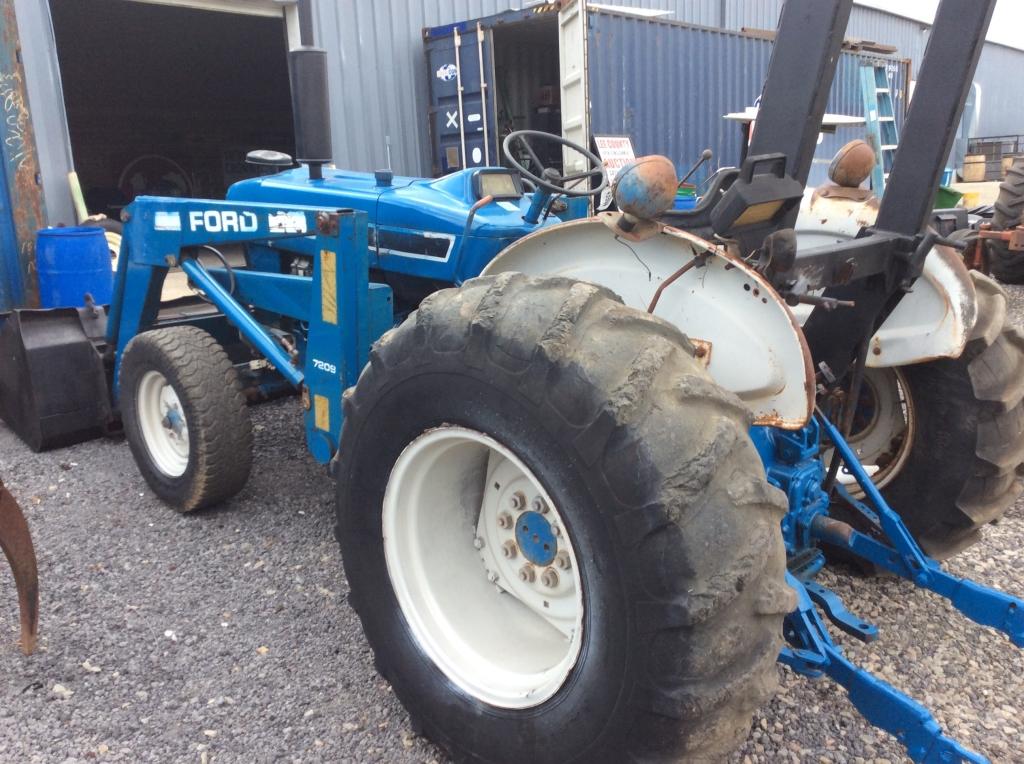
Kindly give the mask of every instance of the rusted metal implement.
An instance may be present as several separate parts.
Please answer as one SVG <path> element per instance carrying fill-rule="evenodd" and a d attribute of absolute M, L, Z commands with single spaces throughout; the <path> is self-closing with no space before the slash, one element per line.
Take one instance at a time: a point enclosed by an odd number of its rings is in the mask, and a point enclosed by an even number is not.
<path fill-rule="evenodd" d="M 3 550 L 13 571 L 19 602 L 21 629 L 21 649 L 27 656 L 35 650 L 38 626 L 39 595 L 37 563 L 33 544 L 27 522 L 18 503 L 0 480 L 0 546 Z"/>
<path fill-rule="evenodd" d="M 0 309 L 7 310 L 16 307 L 38 306 L 38 288 L 35 276 L 35 232 L 44 226 L 46 218 L 35 137 L 32 125 L 24 69 L 21 59 L 21 45 L 13 0 L 0 0 L 0 197 L 8 196 L 14 230 L 0 230 L 0 247 L 13 248 L 12 262 L 16 263 L 17 275 L 8 283 L 0 279 Z"/>

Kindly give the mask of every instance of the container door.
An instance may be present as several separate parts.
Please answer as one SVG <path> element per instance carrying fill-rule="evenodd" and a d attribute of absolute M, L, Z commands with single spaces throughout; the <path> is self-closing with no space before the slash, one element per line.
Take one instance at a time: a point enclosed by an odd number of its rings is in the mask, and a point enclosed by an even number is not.
<path fill-rule="evenodd" d="M 563 3 L 559 16 L 559 55 L 562 125 L 562 137 L 589 148 L 590 138 L 588 85 L 587 80 L 587 49 L 588 27 L 585 0 L 570 0 Z M 587 161 L 576 152 L 563 150 L 563 174 L 589 169 Z"/>
<path fill-rule="evenodd" d="M 468 167 L 477 167 L 500 164 L 495 141 L 494 112 L 490 74 L 493 70 L 492 55 L 493 46 L 490 31 L 477 22 L 455 24 L 450 35 L 426 40 L 430 93 L 430 120 L 434 173 L 445 174 Z"/>

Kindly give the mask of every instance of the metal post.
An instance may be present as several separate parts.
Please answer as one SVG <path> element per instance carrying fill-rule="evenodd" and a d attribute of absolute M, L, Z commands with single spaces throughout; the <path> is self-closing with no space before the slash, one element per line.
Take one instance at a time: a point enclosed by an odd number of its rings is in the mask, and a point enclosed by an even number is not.
<path fill-rule="evenodd" d="M 463 87 L 461 73 L 460 48 L 461 44 L 461 36 L 456 28 L 453 33 L 457 86 L 457 96 L 459 127 L 461 150 L 460 163 L 463 170 L 467 167 L 466 156 L 466 144 L 463 111 Z"/>
<path fill-rule="evenodd" d="M 489 155 L 488 111 L 487 102 L 487 84 L 484 66 L 484 47 L 483 47 L 485 36 L 481 23 L 478 20 L 477 25 L 478 59 L 479 64 L 481 95 L 482 126 L 483 130 L 484 150 L 484 164 L 490 166 Z"/>
<path fill-rule="evenodd" d="M 299 30 L 300 44 L 303 46 L 314 46 L 312 0 L 298 0 L 298 10 Z"/>
<path fill-rule="evenodd" d="M 852 0 L 787 0 L 783 7 L 758 114 L 748 154 L 754 156 L 779 152 L 787 156 L 786 174 L 806 185 L 852 6 Z M 797 211 L 793 210 L 790 226 L 795 220 Z"/>
<path fill-rule="evenodd" d="M 35 236 L 38 229 L 46 225 L 46 217 L 42 188 L 38 180 L 40 172 L 21 55 L 21 48 L 13 0 L 0 0 L 0 75 L 0 112 L 4 116 L 0 121 L 0 181 L 4 187 L 0 189 L 0 311 L 20 307 L 36 307 L 39 303 L 38 286 L 35 274 Z"/>

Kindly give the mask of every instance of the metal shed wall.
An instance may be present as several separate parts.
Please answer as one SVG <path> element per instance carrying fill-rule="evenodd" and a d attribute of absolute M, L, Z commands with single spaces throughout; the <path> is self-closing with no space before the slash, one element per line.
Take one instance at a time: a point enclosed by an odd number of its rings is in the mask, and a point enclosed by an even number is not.
<path fill-rule="evenodd" d="M 704 148 L 712 147 L 718 167 L 739 164 L 742 135 L 737 124 L 723 119 L 723 115 L 752 105 L 761 92 L 771 52 L 771 42 L 730 32 L 687 25 L 659 19 L 646 19 L 607 12 L 591 12 L 589 62 L 592 132 L 631 135 L 637 154 L 664 153 L 681 168 L 693 163 Z M 906 82 L 900 61 L 844 53 L 840 60 L 827 109 L 832 113 L 860 116 L 863 110 L 859 73 L 862 63 L 888 62 L 898 117 L 902 116 Z M 863 134 L 863 128 L 843 128 L 823 138 L 809 179 L 812 185 L 824 181 L 828 162 L 842 144 Z"/>
<path fill-rule="evenodd" d="M 358 0 L 349 3 L 321 2 L 318 9 L 319 38 L 329 53 L 332 68 L 333 128 L 338 165 L 367 170 L 386 165 L 388 137 L 393 168 L 400 173 L 430 174 L 430 148 L 425 116 L 427 112 L 427 73 L 420 35 L 422 28 L 479 18 L 530 4 L 521 0 Z M 606 4 L 669 11 L 671 20 L 712 27 L 774 29 L 784 0 L 605 0 Z M 977 75 L 985 93 L 980 133 L 1019 132 L 1024 123 L 1024 103 L 1014 96 L 1014 82 L 1004 74 L 1024 67 L 1024 52 L 988 43 Z M 871 8 L 854 6 L 847 35 L 897 46 L 897 57 L 911 59 L 911 77 L 916 76 L 928 37 L 928 25 Z M 703 109 L 722 70 L 716 66 L 707 86 L 689 95 L 696 99 L 694 110 Z M 748 71 L 737 86 L 747 88 Z M 684 70 L 704 74 L 704 68 Z M 754 97 L 744 93 L 744 102 Z"/>
<path fill-rule="evenodd" d="M 368 170 L 387 164 L 386 136 L 390 138 L 392 165 L 398 173 L 426 174 L 430 170 L 428 133 L 426 128 L 427 74 L 421 39 L 422 28 L 490 15 L 529 4 L 524 0 L 321 0 L 317 5 L 318 38 L 330 56 L 335 158 L 339 165 Z M 47 0 L 15 0 L 19 30 L 26 43 L 22 51 L 32 111 L 35 118 L 41 171 L 50 223 L 66 222 L 72 217 L 64 179 L 68 168 L 67 133 Z M 980 134 L 1019 132 L 1024 124 L 1024 103 L 1015 95 L 1016 79 L 1005 75 L 1024 68 L 1024 52 L 991 44 L 987 45 L 977 75 L 985 92 Z M 674 20 L 708 26 L 774 28 L 783 0 L 605 0 L 611 4 L 669 10 Z M 912 57 L 914 73 L 919 67 L 928 31 L 918 22 L 855 5 L 848 34 L 897 45 L 900 57 Z M 698 103 L 707 97 L 697 92 Z"/>
<path fill-rule="evenodd" d="M 988 43 L 982 51 L 975 79 L 981 86 L 981 115 L 976 135 L 987 136 L 1024 133 L 1024 99 L 1022 95 L 1021 73 L 1024 68 L 1024 52 L 1000 45 Z"/>

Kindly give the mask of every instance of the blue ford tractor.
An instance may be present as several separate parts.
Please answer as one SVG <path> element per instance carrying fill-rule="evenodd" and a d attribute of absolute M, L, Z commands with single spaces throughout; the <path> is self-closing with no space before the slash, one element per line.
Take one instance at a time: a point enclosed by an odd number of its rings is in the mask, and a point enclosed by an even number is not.
<path fill-rule="evenodd" d="M 337 480 L 337 531 L 352 597 L 377 663 L 419 730 L 464 761 L 710 761 L 733 751 L 776 686 L 776 661 L 804 675 L 834 679 L 869 721 L 896 736 L 914 762 L 986 761 L 946 736 L 926 708 L 850 662 L 829 635 L 831 625 L 866 642 L 878 633 L 815 579 L 829 550 L 914 582 L 947 600 L 964 615 L 1024 646 L 1024 601 L 946 572 L 937 560 L 968 544 L 1016 499 L 1024 447 L 1024 340 L 1006 324 L 1006 297 L 993 281 L 967 272 L 948 242 L 927 228 L 930 204 L 996 0 L 942 0 L 883 199 L 840 185 L 804 192 L 852 0 L 786 0 L 754 133 L 743 167 L 718 171 L 695 210 L 671 211 L 676 171 L 664 157 L 643 157 L 616 178 L 614 211 L 588 217 L 585 202 L 607 183 L 596 156 L 559 138 L 514 133 L 505 143 L 508 166 L 457 172 L 435 181 L 331 169 L 323 53 L 305 46 L 291 54 L 300 167 L 235 184 L 224 201 L 140 197 L 129 207 L 112 305 L 47 314 L 16 312 L 0 329 L 0 350 L 19 361 L 0 381 L 7 419 L 38 448 L 83 439 L 120 419 L 135 459 L 152 490 L 180 512 L 196 510 L 234 495 L 249 476 L 253 440 L 245 396 L 287 387 L 299 392 L 309 451 Z M 47 351 L 79 359 L 78 396 L 57 409 L 43 396 Z M 182 269 L 207 303 L 161 306 L 161 285 L 174 267 Z M 537 141 L 555 140 L 585 169 L 542 168 Z M 254 158 L 270 165 L 289 160 L 266 151 Z"/>

